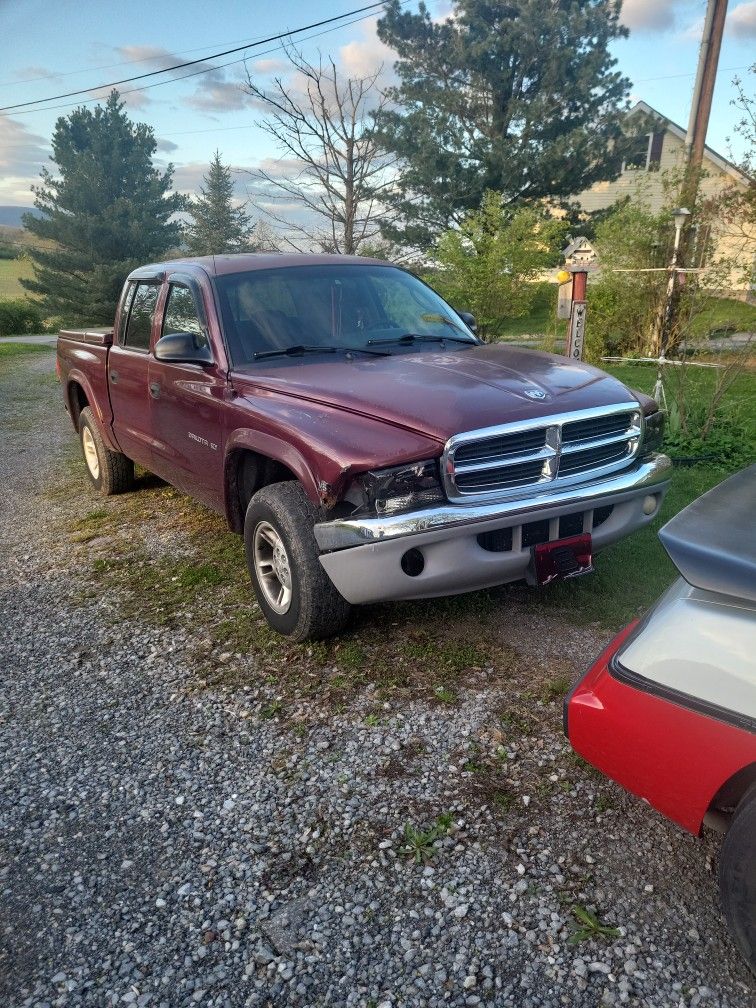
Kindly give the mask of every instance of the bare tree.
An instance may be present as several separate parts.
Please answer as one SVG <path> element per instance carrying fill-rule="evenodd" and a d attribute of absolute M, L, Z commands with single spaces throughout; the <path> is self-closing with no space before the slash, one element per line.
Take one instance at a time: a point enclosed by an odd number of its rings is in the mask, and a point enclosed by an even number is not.
<path fill-rule="evenodd" d="M 354 254 L 380 232 L 380 221 L 385 221 L 386 209 L 380 197 L 392 183 L 393 159 L 380 148 L 372 132 L 373 119 L 390 105 L 378 84 L 381 69 L 367 76 L 356 78 L 342 77 L 331 57 L 311 63 L 291 45 L 286 49 L 293 72 L 291 81 L 276 77 L 268 90 L 256 85 L 248 71 L 244 90 L 262 104 L 267 116 L 258 125 L 273 137 L 282 156 L 281 167 L 291 166 L 285 173 L 259 168 L 250 175 L 268 191 L 271 201 L 298 205 L 296 218 L 285 214 L 283 206 L 262 211 L 284 231 L 282 236 L 294 249 L 303 250 L 314 247 L 335 253 Z"/>

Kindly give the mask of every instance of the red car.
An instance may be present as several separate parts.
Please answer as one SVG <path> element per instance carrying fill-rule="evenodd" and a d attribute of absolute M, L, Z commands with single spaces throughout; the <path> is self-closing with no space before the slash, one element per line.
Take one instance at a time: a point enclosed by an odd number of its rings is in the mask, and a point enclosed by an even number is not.
<path fill-rule="evenodd" d="M 733 936 L 752 971 L 756 970 L 756 471 L 756 464 L 715 487 L 668 522 L 658 534 L 681 575 L 643 621 L 631 624 L 617 636 L 565 700 L 565 730 L 574 749 L 590 763 L 695 835 L 705 823 L 724 833 L 719 874 L 722 905 Z"/>

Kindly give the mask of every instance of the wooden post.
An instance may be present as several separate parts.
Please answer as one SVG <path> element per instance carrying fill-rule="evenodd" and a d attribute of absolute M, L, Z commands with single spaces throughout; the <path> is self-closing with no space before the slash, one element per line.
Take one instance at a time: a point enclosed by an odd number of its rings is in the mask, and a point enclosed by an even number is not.
<path fill-rule="evenodd" d="M 582 360 L 583 356 L 587 306 L 586 300 L 587 270 L 579 267 L 573 267 L 569 270 L 573 273 L 572 294 L 572 299 L 566 355 L 573 359 Z"/>

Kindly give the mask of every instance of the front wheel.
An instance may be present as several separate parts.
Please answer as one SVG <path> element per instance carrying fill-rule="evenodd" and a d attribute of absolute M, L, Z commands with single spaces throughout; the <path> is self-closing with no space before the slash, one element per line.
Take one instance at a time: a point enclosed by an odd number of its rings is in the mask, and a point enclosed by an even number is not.
<path fill-rule="evenodd" d="M 326 638 L 338 634 L 347 623 L 351 607 L 335 588 L 320 563 L 313 530 L 317 512 L 298 483 L 292 481 L 270 485 L 257 492 L 251 499 L 245 516 L 244 535 L 246 559 L 257 601 L 270 626 L 278 632 L 296 642 Z"/>
<path fill-rule="evenodd" d="M 721 900 L 728 926 L 751 971 L 756 975 L 756 785 L 753 785 L 738 805 L 722 845 L 720 860 L 719 877 Z"/>
<path fill-rule="evenodd" d="M 91 481 L 104 497 L 125 492 L 132 488 L 134 480 L 134 463 L 121 453 L 111 451 L 104 442 L 91 408 L 87 406 L 81 410 L 78 423 L 81 445 L 87 473 Z"/>

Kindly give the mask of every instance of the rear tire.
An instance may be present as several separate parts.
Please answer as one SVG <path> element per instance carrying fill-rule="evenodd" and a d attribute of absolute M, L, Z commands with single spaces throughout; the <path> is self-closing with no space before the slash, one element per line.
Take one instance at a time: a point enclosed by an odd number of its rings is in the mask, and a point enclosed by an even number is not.
<path fill-rule="evenodd" d="M 351 607 L 335 588 L 321 565 L 313 531 L 318 512 L 296 481 L 268 485 L 252 496 L 247 509 L 244 527 L 244 541 L 248 568 L 257 601 L 270 626 L 279 633 L 296 642 L 328 638 L 337 634 L 344 628 L 350 615 Z"/>
<path fill-rule="evenodd" d="M 756 785 L 752 785 L 737 807 L 722 844 L 719 869 L 719 881 L 722 906 L 731 933 L 750 970 L 756 975 Z"/>
<path fill-rule="evenodd" d="M 98 424 L 90 407 L 84 407 L 79 416 L 79 432 L 86 473 L 90 480 L 103 496 L 108 496 L 122 493 L 132 489 L 134 481 L 134 463 L 120 452 L 114 452 L 109 449 L 102 438 Z"/>

